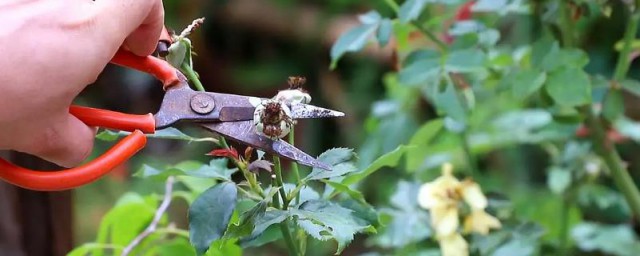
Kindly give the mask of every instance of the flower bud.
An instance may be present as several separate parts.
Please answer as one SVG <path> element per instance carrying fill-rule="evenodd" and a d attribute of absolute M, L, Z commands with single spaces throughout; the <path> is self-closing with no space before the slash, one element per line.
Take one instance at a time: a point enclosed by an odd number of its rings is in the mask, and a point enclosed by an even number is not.
<path fill-rule="evenodd" d="M 254 112 L 253 120 L 257 133 L 272 139 L 279 139 L 284 137 L 290 132 L 293 125 L 293 121 L 291 118 L 291 112 L 288 106 L 281 101 L 270 99 L 262 101 L 256 108 Z"/>

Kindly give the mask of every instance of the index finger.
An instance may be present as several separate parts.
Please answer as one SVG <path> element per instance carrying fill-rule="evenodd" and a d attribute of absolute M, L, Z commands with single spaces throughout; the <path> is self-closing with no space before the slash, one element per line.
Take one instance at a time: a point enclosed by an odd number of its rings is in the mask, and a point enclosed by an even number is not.
<path fill-rule="evenodd" d="M 110 39 L 112 46 L 116 49 L 123 45 L 129 50 L 137 55 L 144 56 L 151 54 L 155 49 L 163 27 L 164 19 L 164 11 L 161 0 L 100 0 L 95 2 L 102 13 L 98 25 L 99 29 L 104 29 L 113 33 Z"/>

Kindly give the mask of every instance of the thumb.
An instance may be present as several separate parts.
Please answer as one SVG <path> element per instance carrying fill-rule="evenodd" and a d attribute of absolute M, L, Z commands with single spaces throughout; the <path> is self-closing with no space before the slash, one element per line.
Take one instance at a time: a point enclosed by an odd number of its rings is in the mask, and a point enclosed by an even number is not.
<path fill-rule="evenodd" d="M 64 167 L 72 167 L 80 164 L 91 154 L 93 146 L 95 134 L 95 130 L 87 126 L 81 121 L 71 114 L 65 113 L 62 117 L 50 123 L 53 125 L 39 131 L 42 131 L 31 138 L 34 140 L 26 144 L 26 147 L 18 150 L 30 154 L 34 155 L 51 162 Z"/>

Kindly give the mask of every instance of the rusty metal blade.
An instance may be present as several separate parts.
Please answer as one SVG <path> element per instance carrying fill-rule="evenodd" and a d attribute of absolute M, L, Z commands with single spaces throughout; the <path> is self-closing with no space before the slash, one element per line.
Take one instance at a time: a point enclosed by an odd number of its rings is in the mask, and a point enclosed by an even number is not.
<path fill-rule="evenodd" d="M 219 134 L 225 137 L 264 151 L 270 153 L 292 160 L 307 166 L 319 168 L 326 170 L 331 170 L 330 166 L 321 162 L 297 148 L 280 139 L 278 140 L 273 140 L 256 133 L 254 126 L 251 121 L 240 121 L 238 122 L 227 122 L 201 123 L 200 125 L 206 129 Z"/>
<path fill-rule="evenodd" d="M 178 86 L 170 87 L 167 91 L 159 110 L 154 116 L 156 123 L 156 128 L 160 129 L 168 127 L 180 121 L 207 122 L 225 122 L 248 121 L 252 120 L 255 108 L 263 99 L 255 97 L 230 94 L 206 92 L 200 92 L 190 89 L 185 83 Z M 293 119 L 339 117 L 344 116 L 344 113 L 311 105 L 298 103 L 289 105 Z"/>
<path fill-rule="evenodd" d="M 291 112 L 292 116 L 292 119 L 299 119 L 318 118 L 337 117 L 341 117 L 345 115 L 344 113 L 337 111 L 306 104 L 299 103 L 295 103 L 290 105 Z"/>

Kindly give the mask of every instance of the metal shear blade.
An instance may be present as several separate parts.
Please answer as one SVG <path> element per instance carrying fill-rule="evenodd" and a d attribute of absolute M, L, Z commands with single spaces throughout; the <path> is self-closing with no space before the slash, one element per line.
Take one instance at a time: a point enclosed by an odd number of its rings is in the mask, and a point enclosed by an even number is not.
<path fill-rule="evenodd" d="M 227 122 L 244 121 L 253 120 L 253 113 L 257 104 L 263 99 L 255 97 L 245 96 L 230 94 L 195 91 L 184 85 L 171 88 L 166 92 L 165 97 L 159 111 L 155 115 L 157 128 L 162 128 L 167 127 L 181 120 L 186 120 L 210 122 L 214 121 Z M 290 105 L 292 119 L 303 119 L 316 118 L 339 117 L 344 116 L 344 113 L 311 105 L 299 103 L 295 103 Z"/>
<path fill-rule="evenodd" d="M 273 140 L 257 134 L 251 121 L 241 121 L 237 122 L 202 123 L 200 125 L 206 129 L 224 136 L 225 137 L 265 151 L 269 153 L 275 154 L 297 162 L 301 164 L 326 170 L 331 170 L 330 166 L 321 162 L 295 147 L 282 140 Z"/>
<path fill-rule="evenodd" d="M 290 105 L 291 112 L 292 116 L 292 119 L 301 119 L 316 118 L 337 117 L 341 117 L 345 115 L 345 114 L 341 112 L 306 104 L 299 103 L 295 103 Z"/>

